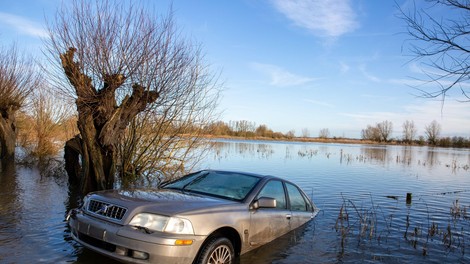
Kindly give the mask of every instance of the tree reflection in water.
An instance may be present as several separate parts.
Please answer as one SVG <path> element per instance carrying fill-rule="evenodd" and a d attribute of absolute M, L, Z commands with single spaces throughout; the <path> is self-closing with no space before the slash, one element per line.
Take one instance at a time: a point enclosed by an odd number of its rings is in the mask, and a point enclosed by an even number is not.
<path fill-rule="evenodd" d="M 238 170 L 284 177 L 296 183 L 310 195 L 321 210 L 315 219 L 300 230 L 245 255 L 239 259 L 239 263 L 337 263 L 376 262 L 399 263 L 407 262 L 470 263 L 470 180 L 469 175 L 470 151 L 463 149 L 456 150 L 450 149 L 407 146 L 389 146 L 322 144 L 283 142 L 216 140 L 212 150 L 201 164 L 201 168 Z M 60 159 L 12 166 L 8 163 L 2 164 L 0 175 L 0 263 L 28 263 L 32 260 L 40 260 L 45 263 L 104 263 L 110 260 L 83 248 L 71 240 L 65 221 L 65 214 L 69 209 L 77 206 L 78 192 L 68 187 L 67 177 L 61 172 Z M 343 220 L 343 230 L 334 228 L 339 218 Z M 406 193 L 412 193 L 412 202 L 406 203 Z"/>

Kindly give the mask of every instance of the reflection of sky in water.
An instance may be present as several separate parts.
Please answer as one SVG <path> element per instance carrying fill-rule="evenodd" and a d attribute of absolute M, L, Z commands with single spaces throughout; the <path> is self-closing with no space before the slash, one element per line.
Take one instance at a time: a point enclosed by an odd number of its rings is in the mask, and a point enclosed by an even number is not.
<path fill-rule="evenodd" d="M 362 263 L 366 262 L 403 263 L 470 263 L 470 150 L 416 147 L 330 144 L 222 140 L 217 143 L 199 168 L 246 171 L 283 177 L 298 183 L 322 210 L 314 220 L 293 237 L 283 238 L 268 246 L 242 256 L 240 263 Z M 28 263 L 32 261 L 48 263 L 106 263 L 109 259 L 85 250 L 70 240 L 70 236 L 64 222 L 65 212 L 74 202 L 70 201 L 65 178 L 55 178 L 50 175 L 41 175 L 36 168 L 12 167 L 12 171 L 7 171 L 0 175 L 0 263 Z M 341 233 L 335 229 L 340 209 L 344 204 L 348 210 L 351 228 L 345 240 L 341 244 Z M 372 239 L 359 237 L 358 212 L 372 222 L 377 231 Z M 452 246 L 445 245 L 442 239 L 450 223 L 453 234 Z M 432 224 L 437 224 L 440 234 L 430 238 L 426 237 Z M 466 210 L 457 218 L 450 213 L 452 209 Z M 407 205 L 405 197 L 408 192 L 413 193 L 412 203 Z M 416 236 L 404 236 L 408 223 L 410 232 L 418 231 Z M 424 249 L 428 255 L 423 256 Z"/>
<path fill-rule="evenodd" d="M 299 143 L 234 141 L 227 140 L 218 142 L 201 167 L 205 168 L 247 171 L 284 177 L 303 184 L 307 187 L 317 189 L 317 186 L 328 187 L 326 192 L 363 192 L 379 194 L 390 191 L 392 195 L 401 195 L 407 192 L 427 194 L 437 192 L 462 191 L 468 185 L 470 174 L 470 151 L 466 150 L 441 149 L 420 147 L 354 145 Z"/>
<path fill-rule="evenodd" d="M 0 173 L 0 263 L 28 263 L 33 262 L 58 263 L 69 258 L 65 255 L 72 253 L 73 249 L 64 240 L 64 231 L 65 225 L 64 221 L 66 208 L 68 201 L 67 184 L 64 178 L 55 178 L 51 175 L 40 175 L 40 171 L 35 167 L 29 168 L 12 165 L 10 169 Z"/>
<path fill-rule="evenodd" d="M 461 256 L 461 248 L 455 244 L 450 247 L 443 246 L 442 237 L 449 222 L 454 221 L 452 230 L 457 231 L 455 238 L 463 234 L 470 239 L 470 224 L 463 217 L 455 222 L 450 212 L 457 199 L 459 208 L 468 211 L 466 216 L 470 217 L 470 151 L 438 148 L 418 147 L 303 143 L 269 142 L 224 140 L 218 143 L 201 168 L 205 166 L 213 169 L 221 169 L 247 171 L 284 177 L 299 184 L 322 210 L 315 220 L 314 231 L 309 232 L 301 239 L 308 241 L 295 246 L 284 262 L 280 261 L 275 263 L 288 263 L 298 261 L 293 256 L 304 256 L 308 249 L 305 259 L 315 259 L 330 263 L 345 260 L 353 262 L 366 259 L 374 259 L 377 255 L 382 256 L 378 259 L 386 262 L 419 261 L 430 261 L 428 257 L 423 257 L 423 250 L 433 252 L 433 259 L 436 263 L 470 259 L 468 255 Z M 375 234 L 375 243 L 359 246 L 355 239 L 346 240 L 343 249 L 338 248 L 338 232 L 333 228 L 337 222 L 341 205 L 347 205 L 353 227 L 349 236 L 356 238 L 360 214 L 369 217 L 380 234 Z M 441 237 L 435 237 L 430 243 L 426 236 L 432 222 L 439 226 Z M 410 231 L 417 230 L 418 235 L 404 238 L 407 222 L 407 218 Z M 406 193 L 412 193 L 412 204 L 406 204 Z M 466 251 L 470 252 L 470 240 L 465 243 Z M 450 249 L 457 251 L 456 255 L 447 255 Z M 377 245 L 378 237 L 383 235 L 382 241 Z M 247 258 L 247 263 L 256 259 Z"/>

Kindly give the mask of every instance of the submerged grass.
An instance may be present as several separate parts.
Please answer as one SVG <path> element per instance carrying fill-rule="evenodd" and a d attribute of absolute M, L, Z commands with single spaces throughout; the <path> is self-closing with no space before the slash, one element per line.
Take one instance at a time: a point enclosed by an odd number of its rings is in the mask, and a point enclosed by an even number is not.
<path fill-rule="evenodd" d="M 347 246 L 351 246 L 350 242 L 355 242 L 358 246 L 364 243 L 382 245 L 392 241 L 394 243 L 398 242 L 399 248 L 403 244 L 410 246 L 424 256 L 428 256 L 431 250 L 435 250 L 439 255 L 440 253 L 458 252 L 464 257 L 468 248 L 468 237 L 470 234 L 470 218 L 467 212 L 470 206 L 461 205 L 458 199 L 453 202 L 446 219 L 431 215 L 428 207 L 423 200 L 423 204 L 426 206 L 425 215 L 423 219 L 423 210 L 414 210 L 412 205 L 407 205 L 406 208 L 400 208 L 398 202 L 395 208 L 387 208 L 387 214 L 379 205 L 375 205 L 371 194 L 370 201 L 367 206 L 361 205 L 343 196 L 343 201 L 339 210 L 334 227 L 340 241 L 340 255 L 344 254 Z M 401 210 L 406 210 L 406 214 L 400 214 Z M 403 215 L 405 219 L 400 219 Z"/>
<path fill-rule="evenodd" d="M 394 155 L 388 152 L 386 148 L 371 148 L 365 149 L 363 153 L 359 154 L 353 154 L 347 153 L 341 149 L 339 154 L 328 152 L 320 153 L 318 149 L 313 148 L 305 149 L 299 150 L 297 154 L 299 158 L 305 158 L 312 159 L 320 154 L 325 155 L 329 160 L 331 155 L 332 156 L 338 155 L 340 164 L 351 164 L 354 162 L 359 163 L 378 162 L 386 164 L 394 163 L 409 166 L 432 167 L 438 165 L 448 168 L 454 173 L 460 170 L 466 171 L 470 170 L 470 164 L 453 159 L 443 162 L 437 160 L 432 150 L 428 150 L 428 156 L 423 159 L 417 159 L 413 157 L 410 150 L 405 149 L 402 153 Z"/>

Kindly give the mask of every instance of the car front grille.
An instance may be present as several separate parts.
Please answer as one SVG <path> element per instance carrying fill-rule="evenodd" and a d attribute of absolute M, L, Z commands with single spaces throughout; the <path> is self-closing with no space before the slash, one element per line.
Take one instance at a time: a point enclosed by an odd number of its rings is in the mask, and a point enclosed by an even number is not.
<path fill-rule="evenodd" d="M 126 208 L 115 205 L 108 203 L 92 199 L 92 200 L 89 201 L 87 209 L 88 212 L 99 215 L 109 218 L 119 220 L 121 220 L 125 214 L 127 210 Z"/>

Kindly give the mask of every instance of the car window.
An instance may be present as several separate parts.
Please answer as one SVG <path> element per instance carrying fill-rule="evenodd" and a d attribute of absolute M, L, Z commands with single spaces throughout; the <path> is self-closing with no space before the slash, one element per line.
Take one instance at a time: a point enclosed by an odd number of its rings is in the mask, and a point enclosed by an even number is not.
<path fill-rule="evenodd" d="M 163 187 L 165 188 L 178 189 L 186 191 L 209 195 L 234 200 L 243 200 L 259 181 L 259 178 L 254 176 L 238 173 L 226 172 L 206 171 L 189 178 L 182 178 L 181 181 L 176 181 Z"/>
<path fill-rule="evenodd" d="M 273 180 L 272 180 L 267 183 L 259 193 L 257 198 L 266 197 L 272 198 L 276 199 L 276 208 L 285 209 L 286 207 L 286 199 L 284 190 L 283 185 L 281 181 Z"/>
<path fill-rule="evenodd" d="M 173 189 L 182 189 L 187 185 L 199 177 L 205 174 L 207 174 L 207 172 L 203 171 L 200 172 L 192 173 L 185 176 L 174 181 L 167 183 L 163 184 L 162 188 Z"/>
<path fill-rule="evenodd" d="M 288 192 L 291 209 L 291 210 L 296 211 L 310 211 L 310 208 L 309 203 L 306 202 L 303 196 L 298 188 L 292 184 L 286 183 L 287 190 Z"/>

